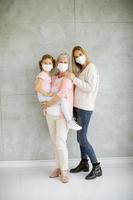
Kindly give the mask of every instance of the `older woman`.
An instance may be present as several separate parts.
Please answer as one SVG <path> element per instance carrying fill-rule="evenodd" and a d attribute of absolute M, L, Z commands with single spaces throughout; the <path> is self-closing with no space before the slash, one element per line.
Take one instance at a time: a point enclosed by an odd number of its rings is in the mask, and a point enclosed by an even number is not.
<path fill-rule="evenodd" d="M 93 179 L 102 175 L 102 170 L 98 161 L 94 150 L 92 146 L 88 140 L 87 135 L 89 123 L 93 112 L 95 108 L 95 102 L 98 90 L 99 80 L 99 76 L 96 68 L 94 64 L 89 60 L 88 55 L 85 50 L 81 47 L 76 45 L 73 49 L 72 54 L 72 65 L 73 73 L 66 73 L 66 77 L 70 78 L 73 82 L 75 86 L 74 101 L 74 113 L 77 120 L 78 124 L 82 126 L 82 130 L 77 131 L 77 140 L 79 144 L 81 153 L 81 160 L 78 166 L 77 167 L 70 170 L 71 173 L 76 173 L 82 171 L 89 171 L 88 156 L 92 164 L 92 169 L 90 173 L 86 176 L 86 179 Z"/>
<path fill-rule="evenodd" d="M 58 111 L 59 109 L 60 111 L 56 116 L 51 114 L 46 113 L 46 118 L 51 138 L 54 147 L 56 160 L 56 166 L 55 170 L 51 173 L 50 177 L 52 178 L 60 176 L 60 178 L 63 183 L 67 183 L 69 181 L 68 172 L 68 155 L 67 142 L 66 144 L 67 139 L 68 129 L 66 121 L 64 116 L 62 112 L 61 111 L 60 107 L 58 107 Z M 66 101 L 69 109 L 70 114 L 72 117 L 73 103 L 73 86 L 72 81 L 64 76 L 66 71 L 68 70 L 69 64 L 69 58 L 68 56 L 65 52 L 64 54 L 60 54 L 57 60 L 57 67 L 59 71 L 58 75 L 54 78 L 53 79 L 53 88 L 57 93 L 51 100 L 46 102 L 42 103 L 42 107 L 46 109 L 51 107 L 51 109 L 53 105 L 59 106 L 58 102 L 59 103 L 62 98 L 65 98 Z"/>

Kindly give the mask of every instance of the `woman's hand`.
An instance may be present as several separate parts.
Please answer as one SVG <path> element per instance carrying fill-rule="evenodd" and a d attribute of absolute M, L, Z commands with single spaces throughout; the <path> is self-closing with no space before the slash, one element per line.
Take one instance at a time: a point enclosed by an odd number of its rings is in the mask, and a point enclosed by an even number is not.
<path fill-rule="evenodd" d="M 73 81 L 76 76 L 75 77 L 74 73 L 70 72 L 65 72 L 65 77 L 66 77 L 72 80 Z"/>
<path fill-rule="evenodd" d="M 42 110 L 43 108 L 48 109 L 46 108 L 50 107 L 49 102 L 47 101 L 43 101 L 45 102 L 41 102 L 41 104 Z"/>

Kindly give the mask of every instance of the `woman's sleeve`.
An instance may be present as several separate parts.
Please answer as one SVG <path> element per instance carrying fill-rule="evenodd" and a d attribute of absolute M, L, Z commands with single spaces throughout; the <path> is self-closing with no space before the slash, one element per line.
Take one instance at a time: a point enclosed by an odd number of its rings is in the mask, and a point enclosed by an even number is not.
<path fill-rule="evenodd" d="M 76 78 L 76 76 L 73 81 L 74 84 L 80 89 L 85 92 L 93 92 L 97 86 L 99 81 L 99 75 L 96 69 L 92 68 L 92 70 L 86 74 L 85 80 L 84 81 L 79 79 L 80 78 Z"/>
<path fill-rule="evenodd" d="M 57 97 L 58 96 L 61 98 L 65 98 L 66 97 L 68 92 L 70 92 L 71 88 L 72 90 L 73 85 L 71 80 L 66 78 L 64 78 L 61 83 L 61 85 L 57 93 Z"/>

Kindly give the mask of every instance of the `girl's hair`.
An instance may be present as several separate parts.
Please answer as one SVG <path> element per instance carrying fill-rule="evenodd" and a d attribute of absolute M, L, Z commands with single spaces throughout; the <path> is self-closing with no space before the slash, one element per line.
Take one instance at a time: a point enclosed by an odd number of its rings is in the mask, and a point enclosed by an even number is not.
<path fill-rule="evenodd" d="M 69 55 L 65 52 L 66 53 L 61 53 L 57 58 L 57 64 L 59 62 L 61 58 L 67 58 L 69 63 L 70 61 Z"/>
<path fill-rule="evenodd" d="M 72 71 L 75 75 L 79 74 L 77 73 L 80 72 L 82 68 L 81 69 L 81 65 L 76 62 L 74 56 L 74 52 L 77 50 L 79 50 L 85 55 L 86 59 L 86 64 L 89 64 L 91 62 L 85 49 L 84 49 L 80 46 L 75 46 L 72 51 Z"/>
<path fill-rule="evenodd" d="M 43 60 L 48 59 L 50 59 L 52 61 L 53 67 L 54 69 L 55 65 L 55 60 L 51 55 L 47 54 L 43 55 L 41 60 L 39 61 L 39 65 L 40 71 L 44 70 L 42 68 L 42 64 Z"/>

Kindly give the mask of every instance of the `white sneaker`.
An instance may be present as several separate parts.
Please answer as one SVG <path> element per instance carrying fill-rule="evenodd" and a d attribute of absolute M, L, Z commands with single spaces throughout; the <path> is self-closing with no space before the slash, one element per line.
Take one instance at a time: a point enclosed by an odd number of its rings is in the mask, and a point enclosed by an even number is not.
<path fill-rule="evenodd" d="M 77 130 L 81 130 L 83 128 L 77 124 L 75 120 L 71 120 L 67 122 L 67 127 L 70 129 Z"/>

